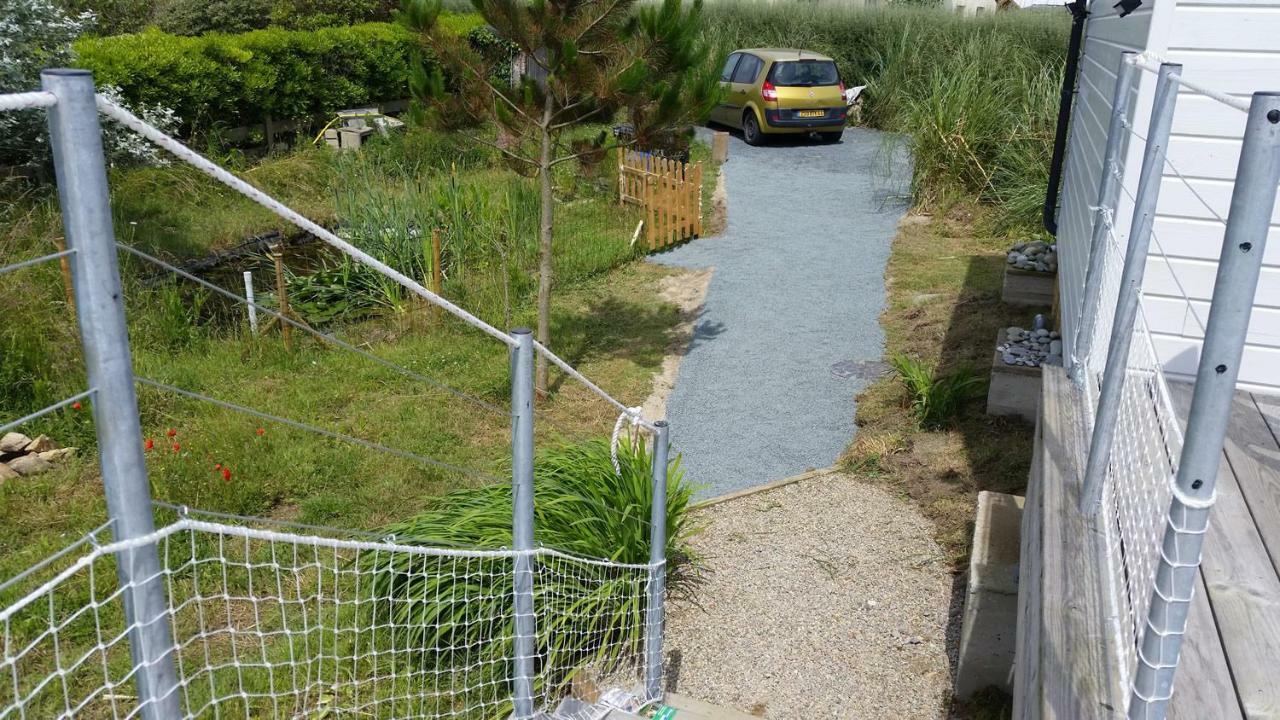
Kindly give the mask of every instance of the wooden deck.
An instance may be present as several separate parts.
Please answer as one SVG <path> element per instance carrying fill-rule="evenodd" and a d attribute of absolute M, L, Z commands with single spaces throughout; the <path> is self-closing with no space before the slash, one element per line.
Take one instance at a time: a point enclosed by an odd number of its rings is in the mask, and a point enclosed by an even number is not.
<path fill-rule="evenodd" d="M 1114 674 L 1119 626 L 1103 577 L 1097 570 L 1106 560 L 1100 531 L 1076 511 L 1086 447 L 1078 429 L 1079 402 L 1061 368 L 1045 368 L 1035 458 L 1024 511 L 1014 718 L 1121 718 L 1127 701 L 1128 681 Z M 1218 496 L 1204 550 L 1203 563 L 1168 717 L 1184 720 L 1280 719 L 1280 441 L 1280 399 L 1239 393 L 1218 480 Z M 1174 386 L 1175 403 L 1184 414 L 1190 402 L 1190 387 Z"/>

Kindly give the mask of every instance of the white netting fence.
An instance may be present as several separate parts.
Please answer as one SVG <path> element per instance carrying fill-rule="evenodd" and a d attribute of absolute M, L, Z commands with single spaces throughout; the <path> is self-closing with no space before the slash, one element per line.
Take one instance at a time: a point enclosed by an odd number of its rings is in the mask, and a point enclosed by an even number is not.
<path fill-rule="evenodd" d="M 1185 337 L 1205 337 L 1207 313 L 1188 292 L 1176 262 L 1151 221 L 1143 228 L 1148 235 L 1137 243 L 1143 255 L 1130 259 L 1128 244 L 1119 239 L 1114 215 L 1122 194 L 1135 214 L 1156 206 L 1161 184 L 1180 183 L 1180 195 L 1199 205 L 1186 213 L 1205 218 L 1205 246 L 1217 250 L 1227 229 L 1226 208 L 1215 208 L 1166 154 L 1171 122 L 1153 119 L 1149 134 L 1161 144 L 1154 147 L 1125 120 L 1120 123 L 1128 141 L 1161 163 L 1151 180 L 1152 187 L 1131 189 L 1125 179 L 1135 174 L 1116 167 L 1100 170 L 1115 173 L 1117 196 L 1110 207 L 1095 208 L 1095 221 L 1106 225 L 1101 243 L 1092 250 L 1103 254 L 1096 279 L 1097 305 L 1083 311 L 1096 313 L 1089 338 L 1078 338 L 1087 349 L 1078 359 L 1087 412 L 1085 433 L 1099 441 L 1098 429 L 1110 439 L 1110 451 L 1104 456 L 1101 519 L 1109 551 L 1106 586 L 1111 587 L 1118 632 L 1122 635 L 1117 644 L 1119 676 L 1132 681 L 1130 717 L 1162 717 L 1169 699 L 1168 688 L 1151 679 L 1172 673 L 1178 658 L 1167 653 L 1170 638 L 1184 631 L 1167 608 L 1187 605 L 1195 587 L 1158 588 L 1160 568 L 1196 568 L 1200 558 L 1166 556 L 1164 539 L 1168 531 L 1181 539 L 1203 531 L 1169 519 L 1180 508 L 1208 509 L 1214 499 L 1193 499 L 1178 492 L 1177 476 L 1184 443 L 1183 423 L 1174 404 L 1167 377 L 1170 357 L 1162 356 L 1162 348 L 1177 347 Z M 1147 72 L 1159 73 L 1175 98 L 1178 88 L 1197 93 L 1248 113 L 1249 102 L 1184 81 L 1179 71 L 1138 56 L 1133 63 Z M 1111 355 L 1126 351 L 1127 356 L 1116 378 L 1119 398 L 1113 423 L 1103 429 L 1092 426 L 1102 421 L 1104 370 Z M 1160 328 L 1153 328 L 1148 314 L 1155 306 L 1140 287 L 1123 287 L 1126 261 L 1145 271 L 1144 286 L 1159 276 Z M 1136 296 L 1133 326 L 1112 339 L 1117 305 Z M 1181 325 L 1170 326 L 1170 318 L 1181 315 Z M 1152 113 L 1166 112 L 1158 105 Z"/>
<path fill-rule="evenodd" d="M 159 583 L 168 596 L 169 616 L 155 619 L 170 626 L 178 682 L 172 690 L 183 718 L 509 718 L 515 631 L 512 578 L 517 557 L 528 556 L 533 567 L 536 640 L 534 695 L 541 707 L 552 708 L 562 697 L 611 686 L 634 687 L 641 678 L 648 589 L 654 566 L 610 563 L 543 549 L 528 551 L 465 551 L 264 530 L 183 518 L 140 540 L 106 545 L 89 544 L 83 555 L 62 558 L 61 570 L 0 610 L 3 656 L 0 662 L 0 718 L 131 718 L 141 716 L 123 602 L 127 590 L 116 581 L 116 559 L 131 548 L 155 546 L 161 560 L 159 577 L 137 579 L 134 584 Z"/>

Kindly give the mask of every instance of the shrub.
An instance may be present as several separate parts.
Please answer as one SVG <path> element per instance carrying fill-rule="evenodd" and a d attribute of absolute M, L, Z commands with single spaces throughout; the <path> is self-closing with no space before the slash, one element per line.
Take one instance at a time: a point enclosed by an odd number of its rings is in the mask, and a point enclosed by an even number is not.
<path fill-rule="evenodd" d="M 422 662 L 436 667 L 465 666 L 494 675 L 489 682 L 506 682 L 514 627 L 511 619 L 512 577 L 509 564 L 492 571 L 465 574 L 425 572 L 420 558 L 383 555 L 376 559 L 378 569 L 371 597 L 401 599 L 374 609 L 383 622 L 404 630 L 403 646 L 423 649 Z M 648 520 L 652 497 L 649 452 L 620 447 L 621 478 L 613 471 L 607 441 L 592 441 L 540 453 L 535 464 L 535 531 L 538 544 L 581 555 L 640 565 L 649 561 Z M 576 666 L 619 660 L 640 653 L 644 623 L 643 576 L 585 564 L 551 560 L 534 562 L 536 605 L 540 610 L 537 654 L 551 671 L 540 674 L 553 684 L 563 683 Z M 459 491 L 438 498 L 426 513 L 387 529 L 397 542 L 452 547 L 497 549 L 511 546 L 511 489 L 507 484 Z M 668 592 L 688 592 L 695 577 L 686 542 L 691 532 L 688 510 L 692 491 L 684 482 L 677 457 L 669 468 L 667 574 Z"/>
<path fill-rule="evenodd" d="M 273 25 L 292 29 L 316 29 L 325 27 L 357 24 L 367 22 L 384 22 L 391 19 L 393 10 L 399 4 L 393 0 L 279 0 L 271 12 L 271 21 Z"/>
<path fill-rule="evenodd" d="M 158 7 L 154 19 L 155 25 L 164 31 L 180 35 L 200 35 L 210 32 L 240 33 L 267 27 L 271 19 L 272 0 L 170 0 Z"/>
<path fill-rule="evenodd" d="M 125 101 L 131 105 L 163 104 L 175 110 L 186 134 L 221 123 L 232 127 L 259 123 L 270 117 L 276 120 L 302 119 L 325 115 L 342 108 L 408 96 L 409 56 L 416 44 L 405 29 L 390 23 L 368 23 L 308 31 L 272 28 L 235 35 L 213 33 L 198 37 L 186 37 L 150 30 L 136 34 L 105 38 L 84 38 L 74 44 L 79 66 L 93 70 L 97 83 L 118 86 Z M 470 32 L 479 22 L 472 17 L 450 18 L 460 33 Z"/>
<path fill-rule="evenodd" d="M 947 373 L 938 373 L 937 368 L 903 355 L 897 355 L 891 359 L 891 363 L 908 392 L 910 409 L 920 427 L 933 428 L 942 426 L 953 420 L 963 408 L 964 404 L 978 394 L 982 380 L 966 367 Z"/>

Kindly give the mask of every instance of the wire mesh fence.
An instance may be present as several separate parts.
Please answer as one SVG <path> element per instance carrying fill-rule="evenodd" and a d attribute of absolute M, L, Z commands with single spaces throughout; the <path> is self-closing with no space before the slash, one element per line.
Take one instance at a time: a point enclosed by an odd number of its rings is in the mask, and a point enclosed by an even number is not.
<path fill-rule="evenodd" d="M 1254 247 L 1264 244 L 1276 199 L 1277 169 L 1266 164 L 1274 141 L 1263 127 L 1280 114 L 1265 94 L 1256 95 L 1252 103 L 1181 80 L 1181 65 L 1156 63 L 1130 53 L 1122 56 L 1113 103 L 1115 111 L 1105 154 L 1101 160 L 1098 206 L 1092 208 L 1094 228 L 1073 356 L 1073 372 L 1086 402 L 1086 434 L 1091 436 L 1081 507 L 1097 519 L 1106 536 L 1109 553 L 1103 586 L 1114 590 L 1109 602 L 1124 636 L 1115 663 L 1131 689 L 1127 711 L 1130 718 L 1163 718 L 1168 709 L 1200 560 L 1200 550 L 1215 495 L 1213 485 L 1230 407 L 1210 400 L 1210 396 L 1229 397 L 1235 390 L 1260 264 Z M 1249 114 L 1229 218 L 1216 210 L 1166 155 L 1179 89 L 1200 94 Z M 1153 223 L 1163 184 L 1179 184 L 1206 215 L 1207 238 L 1223 248 L 1208 318 L 1192 299 Z M 1203 342 L 1194 397 L 1185 430 L 1168 388 L 1170 357 L 1162 353 L 1162 338 L 1150 325 L 1143 288 L 1147 268 L 1155 267 L 1176 291 L 1161 300 L 1183 305 L 1184 323 L 1195 325 Z M 1131 65 L 1157 76 L 1150 127 L 1145 136 L 1134 129 L 1125 113 L 1133 74 Z M 1143 162 L 1136 189 L 1125 184 L 1129 176 L 1119 159 L 1120 147 L 1141 147 Z M 1132 224 L 1122 243 L 1114 221 L 1121 204 L 1132 211 Z M 1159 252 L 1148 254 L 1152 242 Z"/>
<path fill-rule="evenodd" d="M 498 719 L 512 714 L 511 661 L 516 629 L 512 600 L 513 565 L 520 556 L 533 561 L 537 671 L 533 682 L 540 706 L 551 707 L 562 697 L 605 682 L 633 688 L 640 681 L 651 566 L 618 564 L 541 549 L 526 551 L 470 551 L 403 545 L 392 540 L 358 540 L 215 523 L 184 517 L 142 538 L 108 544 L 89 543 L 88 552 L 62 558 L 61 569 L 0 611 L 4 648 L 0 669 L 0 718 L 141 718 L 148 705 L 131 689 L 137 670 L 126 639 L 131 628 L 122 607 L 130 583 L 161 582 L 171 611 L 160 616 L 133 620 L 140 625 L 160 623 L 170 627 L 174 643 L 160 654 L 177 667 L 175 683 L 160 694 L 176 700 L 177 717 L 315 718 L 329 717 Z M 161 560 L 158 577 L 118 581 L 116 564 L 142 548 L 155 549 Z"/>
<path fill-rule="evenodd" d="M 440 293 L 380 260 L 351 240 L 321 226 L 103 97 L 95 95 L 87 72 L 54 70 L 41 75 L 48 92 L 0 96 L 0 110 L 47 108 L 68 249 L 0 268 L 0 275 L 50 261 L 69 260 L 91 389 L 5 423 L 5 431 L 84 401 L 92 405 L 110 523 L 0 586 L 0 718 L 384 717 L 528 719 L 571 695 L 589 699 L 612 685 L 652 700 L 661 673 L 666 513 L 666 424 L 645 419 L 523 330 L 504 331 Z M 382 282 L 498 342 L 509 365 L 510 393 L 501 397 L 461 387 L 307 324 L 282 303 L 262 303 L 217 285 L 114 238 L 97 113 L 110 118 L 341 253 Z M 205 521 L 183 507 L 176 519 L 156 529 L 148 471 L 183 473 L 152 458 L 137 413 L 137 387 L 243 417 L 487 483 L 510 483 L 510 549 L 439 548 L 297 523 L 286 526 L 224 514 Z M 117 252 L 189 284 L 416 383 L 505 426 L 510 435 L 509 478 L 437 456 L 439 447 L 412 450 L 358 433 L 359 419 L 325 423 L 272 408 L 270 393 L 206 389 L 201 377 L 135 376 L 125 321 L 126 294 L 118 271 Z M 534 406 L 532 364 L 540 353 L 598 403 L 654 435 L 648 563 L 629 564 L 569 554 L 535 545 L 533 499 Z M 182 448 L 169 429 L 174 457 Z M 229 482 L 229 469 L 214 465 Z"/>

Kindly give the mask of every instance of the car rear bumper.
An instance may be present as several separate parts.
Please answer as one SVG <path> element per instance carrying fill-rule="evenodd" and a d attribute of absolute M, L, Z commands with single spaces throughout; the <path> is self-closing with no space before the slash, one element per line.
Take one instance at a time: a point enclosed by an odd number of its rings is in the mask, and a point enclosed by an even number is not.
<path fill-rule="evenodd" d="M 794 130 L 804 132 L 818 130 L 834 131 L 843 127 L 847 117 L 847 110 L 844 106 L 832 108 L 821 108 L 824 114 L 820 117 L 798 117 L 798 113 L 803 111 L 792 109 L 765 109 L 765 121 L 768 129 L 780 131 Z"/>

